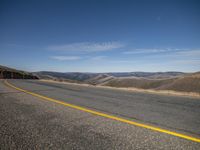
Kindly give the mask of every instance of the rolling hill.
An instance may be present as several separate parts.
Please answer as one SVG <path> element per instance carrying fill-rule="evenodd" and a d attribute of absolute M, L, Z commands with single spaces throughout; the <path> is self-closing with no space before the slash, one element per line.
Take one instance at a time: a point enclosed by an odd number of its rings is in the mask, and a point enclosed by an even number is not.
<path fill-rule="evenodd" d="M 96 85 L 115 87 L 119 88 L 119 87 L 144 89 L 163 90 L 169 90 L 183 92 L 191 92 L 200 93 L 200 72 L 193 73 L 171 72 L 132 72 L 98 73 L 90 73 L 68 72 L 67 73 L 57 72 L 44 71 L 28 73 L 24 71 L 18 70 L 3 66 L 0 66 L 0 79 L 43 79 L 61 81 L 73 83 Z"/>
<path fill-rule="evenodd" d="M 47 77 L 56 80 L 60 80 L 69 82 L 84 83 L 93 85 L 97 85 L 115 87 L 137 88 L 142 89 L 167 90 L 170 90 L 182 92 L 195 92 L 200 93 L 200 72 L 194 73 L 171 72 L 129 72 L 107 73 L 72 73 L 74 72 L 69 73 L 49 72 L 37 72 L 36 74 L 41 78 Z"/>
<path fill-rule="evenodd" d="M 37 76 L 31 73 L 19 70 L 18 70 L 11 68 L 3 66 L 0 65 L 0 79 L 39 79 Z"/>

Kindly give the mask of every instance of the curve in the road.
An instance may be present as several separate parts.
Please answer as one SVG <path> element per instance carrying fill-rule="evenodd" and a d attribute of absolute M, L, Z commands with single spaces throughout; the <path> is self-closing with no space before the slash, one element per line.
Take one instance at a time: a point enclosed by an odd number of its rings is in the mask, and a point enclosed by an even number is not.
<path fill-rule="evenodd" d="M 49 101 L 66 106 L 72 108 L 79 110 L 96 115 L 107 118 L 118 121 L 122 122 L 136 126 L 148 129 L 159 132 L 164 133 L 178 137 L 186 139 L 192 141 L 200 143 L 200 138 L 198 138 L 194 137 L 179 133 L 172 131 L 171 131 L 157 127 L 144 124 L 140 123 L 125 119 L 111 115 L 110 115 L 100 112 L 89 109 L 83 107 L 68 103 L 64 102 L 51 98 L 38 94 L 22 89 L 13 85 L 6 80 L 5 81 L 4 83 L 8 86 L 13 88 L 17 90 L 31 95 L 34 96 L 41 98 L 41 99 Z"/>

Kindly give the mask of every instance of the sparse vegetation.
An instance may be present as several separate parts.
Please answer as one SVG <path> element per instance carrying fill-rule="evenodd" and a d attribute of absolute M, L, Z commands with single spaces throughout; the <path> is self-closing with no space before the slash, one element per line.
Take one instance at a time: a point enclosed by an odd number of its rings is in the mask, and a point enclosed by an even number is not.
<path fill-rule="evenodd" d="M 30 73 L 14 69 L 2 66 L 0 66 L 0 79 L 39 79 L 37 76 Z"/>
<path fill-rule="evenodd" d="M 200 72 L 190 74 L 178 72 L 165 72 L 151 73 L 141 72 L 112 73 L 67 73 L 47 72 L 38 72 L 40 73 L 35 73 L 42 78 L 47 77 L 56 81 L 61 80 L 61 81 L 77 83 L 84 83 L 94 85 L 98 85 L 122 88 L 136 88 L 140 89 L 159 90 L 169 90 L 181 92 L 191 92 L 200 93 Z"/>

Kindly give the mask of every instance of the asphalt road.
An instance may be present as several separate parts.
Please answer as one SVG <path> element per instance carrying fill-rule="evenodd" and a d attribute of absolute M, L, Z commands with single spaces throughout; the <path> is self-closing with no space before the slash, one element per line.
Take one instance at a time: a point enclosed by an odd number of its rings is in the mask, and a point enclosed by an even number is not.
<path fill-rule="evenodd" d="M 21 149 L 34 148 L 39 149 L 43 148 L 52 149 L 199 149 L 200 143 L 195 142 L 159 132 L 150 130 L 121 122 L 98 116 L 50 102 L 42 99 L 13 89 L 7 86 L 1 80 L 0 85 L 0 145 L 1 149 Z M 93 110 L 122 118 L 176 132 L 194 137 L 200 138 L 200 99 L 184 97 L 158 95 L 133 92 L 129 92 L 110 89 L 72 85 L 45 82 L 29 80 L 9 80 L 10 83 L 20 88 L 48 97 Z"/>

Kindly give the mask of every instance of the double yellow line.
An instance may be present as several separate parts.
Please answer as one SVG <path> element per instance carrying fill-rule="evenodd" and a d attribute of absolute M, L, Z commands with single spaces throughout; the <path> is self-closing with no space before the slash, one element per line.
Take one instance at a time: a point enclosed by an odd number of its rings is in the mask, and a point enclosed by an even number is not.
<path fill-rule="evenodd" d="M 62 105 L 79 110 L 99 116 L 107 118 L 118 121 L 129 124 L 140 127 L 148 129 L 159 132 L 164 133 L 178 137 L 192 141 L 200 143 L 200 138 L 198 138 L 190 136 L 175 132 L 164 129 L 157 127 L 152 126 L 140 123 L 135 122 L 130 120 L 125 119 L 110 115 L 100 112 L 99 112 L 89 109 L 79 106 L 64 102 L 51 98 L 41 95 L 25 90 L 15 86 L 7 82 L 7 80 L 6 79 L 4 83 L 8 86 L 13 88 L 17 90 L 34 96 L 42 99 L 56 103 Z"/>

